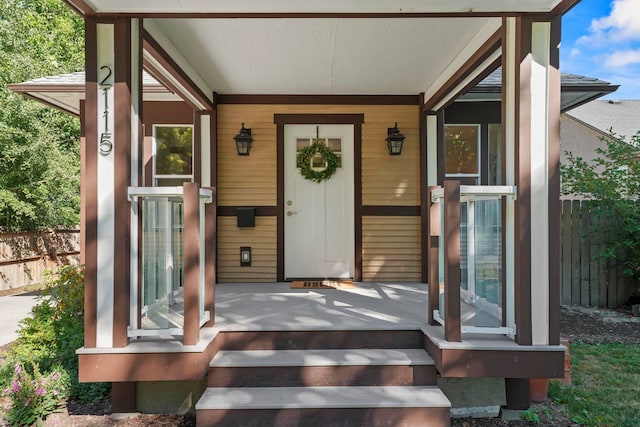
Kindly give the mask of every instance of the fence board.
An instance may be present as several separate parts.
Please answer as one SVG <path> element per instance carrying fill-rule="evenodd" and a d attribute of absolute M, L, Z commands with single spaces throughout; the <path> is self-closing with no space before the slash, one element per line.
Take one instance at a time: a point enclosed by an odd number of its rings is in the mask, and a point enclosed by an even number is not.
<path fill-rule="evenodd" d="M 590 305 L 590 244 L 591 236 L 589 224 L 590 223 L 589 210 L 587 209 L 581 210 L 580 221 L 580 304 L 586 306 Z"/>
<path fill-rule="evenodd" d="M 30 285 L 38 284 L 43 282 L 45 271 L 55 271 L 63 264 L 77 264 L 79 260 L 79 230 L 57 230 L 55 231 L 37 231 L 10 233 L 0 233 L 0 291 L 7 291 L 14 292 L 20 288 Z"/>
<path fill-rule="evenodd" d="M 571 305 L 571 200 L 562 200 L 561 227 L 561 285 L 562 305 Z"/>
<path fill-rule="evenodd" d="M 580 242 L 580 201 L 574 200 L 571 204 L 571 244 L 572 248 L 571 257 L 571 301 L 572 305 L 580 305 L 580 252 L 579 248 Z"/>
<path fill-rule="evenodd" d="M 561 304 L 566 305 L 601 306 L 614 307 L 624 304 L 633 289 L 629 280 L 624 276 L 621 268 L 614 265 L 612 261 L 600 260 L 597 256 L 606 248 L 603 243 L 601 231 L 607 229 L 613 219 L 594 214 L 593 201 L 563 200 L 560 220 L 561 224 Z M 608 267 L 613 264 L 613 268 Z"/>

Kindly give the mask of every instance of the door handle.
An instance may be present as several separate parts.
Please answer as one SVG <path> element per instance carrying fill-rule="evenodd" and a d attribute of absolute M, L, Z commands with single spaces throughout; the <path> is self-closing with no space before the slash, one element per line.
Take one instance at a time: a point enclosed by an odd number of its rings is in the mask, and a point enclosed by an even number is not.
<path fill-rule="evenodd" d="M 287 216 L 291 216 L 299 213 L 300 212 L 294 211 L 287 211 Z"/>

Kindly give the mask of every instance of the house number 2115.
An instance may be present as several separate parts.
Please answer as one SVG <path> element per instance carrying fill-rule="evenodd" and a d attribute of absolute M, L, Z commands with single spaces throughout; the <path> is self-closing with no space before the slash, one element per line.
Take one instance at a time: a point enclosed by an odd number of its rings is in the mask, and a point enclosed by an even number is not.
<path fill-rule="evenodd" d="M 104 122 L 104 132 L 101 133 L 99 141 L 99 151 L 101 155 L 109 155 L 112 151 L 113 148 L 112 135 L 109 130 L 109 100 L 108 93 L 112 86 L 108 81 L 112 74 L 112 70 L 109 66 L 105 65 L 100 67 L 100 71 L 106 71 L 106 74 L 99 84 L 99 88 L 103 91 L 104 99 L 104 110 L 103 114 Z"/>

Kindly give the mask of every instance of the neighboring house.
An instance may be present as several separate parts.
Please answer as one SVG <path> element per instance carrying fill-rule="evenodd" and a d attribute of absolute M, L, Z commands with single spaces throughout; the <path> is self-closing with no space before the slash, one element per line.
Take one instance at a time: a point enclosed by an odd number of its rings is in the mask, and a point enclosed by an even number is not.
<path fill-rule="evenodd" d="M 528 379 L 564 376 L 564 347 L 559 345 L 559 192 L 560 116 L 562 109 L 615 90 L 615 86 L 580 78 L 572 102 L 562 95 L 558 56 L 561 15 L 577 2 L 552 0 L 432 2 L 384 0 L 364 5 L 359 2 L 245 2 L 68 0 L 69 6 L 85 17 L 87 72 L 84 86 L 74 74 L 11 87 L 82 117 L 82 257 L 86 267 L 85 346 L 78 350 L 80 381 L 112 381 L 114 410 L 184 411 L 196 405 L 198 424 L 322 425 L 349 418 L 354 425 L 449 425 L 450 403 L 435 384 L 436 371 L 454 406 L 487 406 L 486 393 L 473 384 L 497 380 L 499 404 L 520 408 L 529 406 Z M 321 293 L 289 290 L 289 281 L 327 278 L 358 281 L 357 290 Z M 500 65 L 503 71 L 499 91 L 484 89 L 485 100 L 472 90 Z M 452 390 L 457 383 L 477 400 L 460 404 Z M 392 151 L 404 137 L 401 153 Z M 325 180 L 328 166 L 336 171 Z"/>
<path fill-rule="evenodd" d="M 595 147 L 603 147 L 601 138 L 610 136 L 610 130 L 616 134 L 625 137 L 625 141 L 630 141 L 633 136 L 640 131 L 640 100 L 595 100 L 568 111 L 561 116 L 561 163 L 566 159 L 566 152 L 570 152 L 588 161 L 595 157 Z"/>

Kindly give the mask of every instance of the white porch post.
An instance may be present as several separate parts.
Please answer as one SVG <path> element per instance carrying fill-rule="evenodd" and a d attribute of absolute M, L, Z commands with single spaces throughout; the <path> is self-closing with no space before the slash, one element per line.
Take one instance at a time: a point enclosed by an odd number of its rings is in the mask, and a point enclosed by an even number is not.
<path fill-rule="evenodd" d="M 137 289 L 132 289 L 131 283 L 137 284 L 137 241 L 131 239 L 130 229 L 137 230 L 137 224 L 131 224 L 132 210 L 127 198 L 127 187 L 138 183 L 139 171 L 139 155 L 141 96 L 141 58 L 138 20 L 116 18 L 101 20 L 87 19 L 87 68 L 85 119 L 86 138 L 83 153 L 85 168 L 83 198 L 86 276 L 85 319 L 85 347 L 122 347 L 128 343 L 127 330 L 131 314 L 130 301 L 137 301 Z"/>
<path fill-rule="evenodd" d="M 529 18 L 506 18 L 504 72 L 504 91 L 505 105 L 503 110 L 505 134 L 506 184 L 518 186 L 518 197 L 512 210 L 507 204 L 505 237 L 507 241 L 507 281 L 514 280 L 515 290 L 515 310 L 513 317 L 517 327 L 516 341 L 523 345 L 545 345 L 554 343 L 552 322 L 554 322 L 551 304 L 558 304 L 552 295 L 558 283 L 553 283 L 556 274 L 550 263 L 556 261 L 550 257 L 558 252 L 549 248 L 558 239 L 550 233 L 555 229 L 553 222 L 558 220 L 551 214 L 555 209 L 557 194 L 555 190 L 557 183 L 557 155 L 559 140 L 559 73 L 557 62 L 553 60 L 558 46 L 552 46 L 554 39 L 553 22 L 535 22 Z M 507 322 L 511 321 L 511 313 L 507 313 Z"/>

